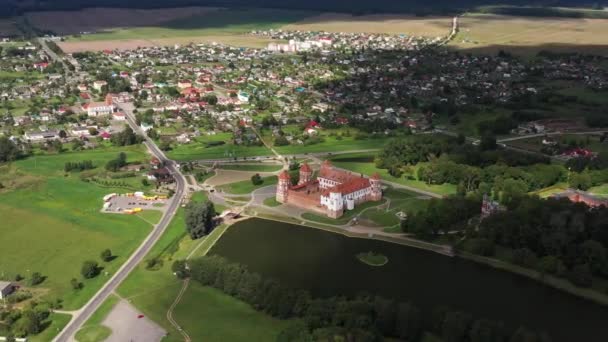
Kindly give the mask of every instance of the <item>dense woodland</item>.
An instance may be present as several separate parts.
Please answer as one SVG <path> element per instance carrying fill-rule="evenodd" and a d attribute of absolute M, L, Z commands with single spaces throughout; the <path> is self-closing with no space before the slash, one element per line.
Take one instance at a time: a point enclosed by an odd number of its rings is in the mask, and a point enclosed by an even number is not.
<path fill-rule="evenodd" d="M 421 309 L 407 302 L 397 302 L 393 300 L 371 295 L 360 295 L 354 298 L 339 297 L 325 298 L 313 298 L 307 290 L 288 288 L 273 279 L 269 279 L 248 270 L 245 266 L 231 262 L 219 256 L 197 258 L 188 262 L 187 269 L 185 261 L 176 261 L 173 265 L 173 271 L 180 277 L 190 277 L 203 285 L 216 288 L 251 305 L 255 309 L 281 319 L 300 318 L 279 334 L 278 341 L 382 341 L 384 337 L 391 337 L 414 342 L 421 340 L 425 332 L 431 332 L 447 342 L 521 342 L 547 342 L 551 340 L 545 333 L 538 333 L 522 327 L 513 332 L 502 323 L 473 317 L 469 314 L 445 307 Z"/>
<path fill-rule="evenodd" d="M 471 243 L 465 244 L 472 252 L 492 256 L 496 253 L 496 247 L 505 248 L 512 252 L 510 258 L 513 263 L 523 266 L 537 269 L 541 272 L 567 278 L 575 285 L 587 287 L 593 285 L 593 276 L 608 279 L 608 208 L 604 207 L 592 209 L 581 203 L 573 203 L 566 199 L 543 199 L 527 197 L 519 201 L 506 211 L 496 213 L 481 221 L 477 229 L 469 228 L 467 235 Z"/>

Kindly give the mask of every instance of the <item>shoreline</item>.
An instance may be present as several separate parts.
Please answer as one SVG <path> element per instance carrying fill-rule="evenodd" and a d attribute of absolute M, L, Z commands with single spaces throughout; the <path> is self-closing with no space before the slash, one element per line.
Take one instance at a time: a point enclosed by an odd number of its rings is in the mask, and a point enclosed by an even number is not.
<path fill-rule="evenodd" d="M 303 223 L 299 220 L 286 218 L 273 215 L 263 214 L 249 215 L 241 221 L 256 218 L 297 225 L 309 228 L 322 230 L 333 233 L 340 234 L 349 238 L 359 238 L 364 239 L 377 240 L 429 251 L 449 257 L 457 257 L 467 261 L 473 262 L 516 275 L 525 277 L 546 286 L 550 287 L 581 299 L 587 300 L 602 306 L 608 306 L 608 296 L 598 291 L 588 288 L 581 288 L 571 284 L 568 280 L 556 277 L 548 274 L 542 275 L 538 271 L 514 265 L 498 259 L 490 258 L 476 255 L 465 252 L 451 253 L 446 252 L 447 246 L 443 246 L 413 239 L 391 238 L 387 236 L 377 235 L 367 236 L 363 234 L 352 233 L 332 227 L 328 227 L 321 224 L 310 224 L 307 222 Z"/>

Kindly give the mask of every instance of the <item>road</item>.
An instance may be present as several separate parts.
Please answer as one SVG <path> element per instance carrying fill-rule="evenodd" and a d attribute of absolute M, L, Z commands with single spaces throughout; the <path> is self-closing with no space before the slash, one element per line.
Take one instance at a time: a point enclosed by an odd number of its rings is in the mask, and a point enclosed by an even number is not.
<path fill-rule="evenodd" d="M 64 69 L 66 76 L 66 78 L 69 71 L 68 67 L 65 63 L 63 59 L 59 57 L 56 53 L 49 48 L 46 42 L 46 38 L 37 38 L 38 41 L 45 52 L 54 62 L 58 62 L 61 63 Z"/>
<path fill-rule="evenodd" d="M 159 149 L 153 141 L 146 136 L 136 124 L 134 116 L 132 111 L 134 107 L 130 104 L 117 104 L 119 108 L 125 112 L 129 124 L 135 132 L 143 135 L 146 139 L 144 143 L 153 155 L 161 161 L 165 162 L 169 170 L 174 176 L 176 180 L 176 190 L 165 213 L 160 221 L 137 249 L 121 267 L 99 291 L 79 310 L 74 313 L 72 319 L 56 337 L 53 341 L 60 342 L 74 341 L 73 336 L 96 310 L 141 261 L 158 240 L 165 230 L 173 218 L 180 205 L 185 193 L 186 183 L 185 179 L 174 161 L 167 159 L 163 152 Z"/>

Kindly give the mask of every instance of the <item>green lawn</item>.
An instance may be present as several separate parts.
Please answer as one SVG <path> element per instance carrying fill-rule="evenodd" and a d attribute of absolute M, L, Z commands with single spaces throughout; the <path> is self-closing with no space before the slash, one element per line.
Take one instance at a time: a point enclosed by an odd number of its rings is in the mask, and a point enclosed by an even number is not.
<path fill-rule="evenodd" d="M 315 153 L 345 151 L 365 150 L 372 149 L 376 149 L 381 150 L 390 138 L 371 138 L 358 140 L 352 137 L 343 137 L 340 141 L 337 137 L 325 136 L 323 142 L 310 145 L 303 145 L 293 144 L 286 146 L 278 146 L 274 148 L 281 154 L 292 154 Z"/>
<path fill-rule="evenodd" d="M 76 309 L 86 302 L 120 266 L 149 232 L 152 226 L 136 216 L 100 214 L 104 194 L 121 191 L 113 188 L 102 188 L 94 184 L 81 181 L 77 174 L 63 176 L 63 166 L 66 161 L 93 160 L 95 164 L 103 165 L 106 161 L 115 157 L 121 149 L 106 149 L 102 151 L 90 151 L 57 155 L 39 156 L 16 162 L 11 166 L 2 169 L 17 170 L 11 174 L 18 180 L 0 194 L 0 215 L 3 219 L 0 237 L 3 253 L 0 265 L 6 279 L 12 279 L 18 273 L 26 277 L 24 285 L 33 272 L 41 272 L 46 278 L 44 282 L 37 286 L 48 291 L 45 297 L 50 299 L 61 298 L 65 309 Z M 85 260 L 96 260 L 105 270 L 95 279 L 83 280 L 84 288 L 75 292 L 70 285 L 70 278 L 81 278 L 80 267 Z M 102 262 L 99 255 L 106 248 L 110 248 L 117 258 L 108 263 Z M 127 149 L 127 156 L 143 158 L 144 154 L 141 147 Z M 20 184 L 18 179 L 28 179 Z"/>
<path fill-rule="evenodd" d="M 264 205 L 271 207 L 276 207 L 282 205 L 282 203 L 278 202 L 276 199 L 276 197 L 269 197 L 263 201 Z"/>
<path fill-rule="evenodd" d="M 250 180 L 246 180 L 238 182 L 228 184 L 218 187 L 223 191 L 227 193 L 234 194 L 249 194 L 255 190 L 262 187 L 270 185 L 276 184 L 278 180 L 277 176 L 262 177 L 263 183 L 259 185 L 254 185 Z"/>
<path fill-rule="evenodd" d="M 155 39 L 181 37 L 214 36 L 246 33 L 255 30 L 263 30 L 280 27 L 287 24 L 315 14 L 311 12 L 270 9 L 232 9 L 223 9 L 193 16 L 189 18 L 183 18 L 167 22 L 155 27 L 145 27 L 119 28 L 98 33 L 85 35 L 70 39 L 70 41 L 84 41 L 138 39 Z"/>
<path fill-rule="evenodd" d="M 143 211 L 136 214 L 138 216 L 151 224 L 156 224 L 159 222 L 162 217 L 163 213 L 161 211 L 157 210 L 143 210 Z"/>
<path fill-rule="evenodd" d="M 275 319 L 256 311 L 247 304 L 231 297 L 214 288 L 204 287 L 193 281 L 175 311 L 173 316 L 191 337 L 193 341 L 226 342 L 257 341 L 275 341 L 278 333 L 288 325 L 290 321 Z"/>
<path fill-rule="evenodd" d="M 188 161 L 210 159 L 233 158 L 242 159 L 246 157 L 259 156 L 273 156 L 272 152 L 263 146 L 247 146 L 235 145 L 228 143 L 223 145 L 208 147 L 203 143 L 195 142 L 188 144 L 181 144 L 176 146 L 170 151 L 166 153 L 169 158 L 180 161 Z"/>
<path fill-rule="evenodd" d="M 608 184 L 604 184 L 599 186 L 598 186 L 588 189 L 589 192 L 592 193 L 597 196 L 604 197 L 608 197 Z"/>
<path fill-rule="evenodd" d="M 253 164 L 223 164 L 219 166 L 220 169 L 229 170 L 247 171 L 266 172 L 273 172 L 280 171 L 283 167 L 280 165 L 272 165 L 257 163 L 256 164 L 252 163 Z"/>

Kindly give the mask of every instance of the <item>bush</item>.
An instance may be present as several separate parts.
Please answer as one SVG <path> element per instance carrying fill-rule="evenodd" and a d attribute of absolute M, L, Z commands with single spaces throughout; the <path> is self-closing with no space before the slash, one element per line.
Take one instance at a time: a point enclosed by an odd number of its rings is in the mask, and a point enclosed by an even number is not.
<path fill-rule="evenodd" d="M 264 182 L 263 181 L 262 177 L 258 174 L 257 173 L 251 177 L 251 181 L 253 185 L 260 185 Z"/>
<path fill-rule="evenodd" d="M 83 286 L 82 282 L 78 281 L 76 278 L 72 278 L 70 282 L 71 285 L 74 290 L 79 290 L 83 288 Z"/>
<path fill-rule="evenodd" d="M 108 262 L 112 260 L 114 258 L 110 249 L 106 249 L 101 252 L 101 258 L 104 262 Z"/>
<path fill-rule="evenodd" d="M 34 272 L 30 280 L 30 285 L 33 286 L 37 285 L 43 282 L 45 278 L 38 272 Z"/>

